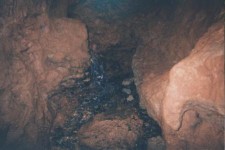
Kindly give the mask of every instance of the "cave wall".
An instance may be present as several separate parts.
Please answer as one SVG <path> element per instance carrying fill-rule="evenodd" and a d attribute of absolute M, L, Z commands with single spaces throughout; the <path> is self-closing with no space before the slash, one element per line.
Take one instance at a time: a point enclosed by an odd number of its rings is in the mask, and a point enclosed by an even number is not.
<path fill-rule="evenodd" d="M 185 58 L 192 57 L 196 50 L 191 50 L 195 47 L 200 47 L 195 49 L 204 49 L 200 45 L 213 46 L 221 56 L 221 47 L 217 48 L 218 43 L 210 42 L 211 36 L 215 36 L 221 39 L 222 27 L 218 24 L 211 28 L 207 34 L 203 36 L 211 26 L 222 21 L 223 11 L 222 12 L 223 1 L 219 0 L 175 0 L 171 1 L 165 0 L 160 1 L 154 0 L 148 2 L 144 0 L 127 0 L 114 2 L 93 0 L 43 0 L 39 1 L 33 0 L 0 0 L 0 90 L 0 135 L 0 147 L 4 145 L 14 148 L 29 149 L 33 147 L 40 149 L 48 148 L 48 134 L 57 114 L 57 110 L 52 110 L 52 104 L 48 102 L 48 96 L 55 92 L 62 81 L 72 78 L 76 78 L 88 66 L 89 60 L 87 41 L 90 45 L 90 49 L 121 66 L 124 74 L 129 73 L 132 66 L 135 77 L 135 81 L 141 100 L 141 106 L 147 109 L 149 114 L 160 124 L 163 129 L 165 138 L 169 147 L 185 149 L 183 145 L 193 145 L 193 141 L 188 141 L 188 132 L 196 134 L 202 130 L 209 136 L 215 137 L 214 133 L 205 131 L 211 129 L 211 119 L 208 124 L 202 123 L 202 128 L 198 128 L 196 133 L 192 129 L 186 128 L 198 112 L 203 120 L 207 120 L 205 113 L 207 109 L 194 109 L 183 115 L 184 125 L 179 132 L 165 118 L 174 118 L 167 110 L 176 109 L 169 105 L 172 99 L 168 89 L 172 86 L 173 76 L 175 65 Z M 224 116 L 222 107 L 221 111 L 213 110 L 212 116 L 218 124 L 217 132 L 221 132 L 221 116 Z M 220 95 L 219 104 L 212 102 L 211 106 L 215 107 L 223 105 L 224 98 Z M 199 55 L 206 53 L 214 56 L 214 51 L 202 50 Z M 212 144 L 220 145 L 221 134 Z M 181 146 L 174 140 L 181 136 Z M 217 63 L 221 73 L 221 57 Z M 220 80 L 214 81 L 217 83 L 222 81 L 222 74 L 218 74 Z M 205 136 L 200 134 L 199 144 L 205 141 L 200 139 Z M 218 40 L 221 46 L 223 41 Z M 198 76 L 204 76 L 204 72 Z M 204 102 L 200 100 L 200 106 Z M 197 139 L 198 135 L 192 135 Z M 174 122 L 180 123 L 179 119 Z M 120 74 L 120 71 L 113 74 Z M 218 87 L 223 87 L 219 83 Z"/>
<path fill-rule="evenodd" d="M 54 116 L 49 110 L 48 105 L 48 96 L 58 85 L 64 78 L 73 76 L 75 79 L 78 71 L 88 65 L 89 57 L 87 49 L 87 31 L 85 25 L 81 22 L 77 20 L 65 19 L 53 19 L 49 18 L 47 13 L 48 9 L 46 3 L 31 1 L 1 1 L 2 5 L 1 20 L 0 47 L 1 77 L 0 85 L 1 89 L 0 100 L 0 121 L 1 135 L 5 135 L 1 140 L 1 148 L 6 149 L 44 149 L 48 147 L 49 142 L 48 135 Z"/>
<path fill-rule="evenodd" d="M 224 78 L 223 71 L 223 44 L 224 46 L 222 19 L 223 12 L 221 7 L 223 1 L 185 1 L 173 10 L 165 11 L 166 10 L 156 12 L 159 17 L 151 16 L 151 22 L 147 25 L 145 34 L 143 34 L 143 44 L 139 45 L 133 59 L 133 69 L 135 76 L 136 83 L 139 93 L 141 106 L 147 109 L 149 114 L 161 125 L 168 149 L 223 149 L 223 133 L 224 129 L 222 121 L 224 114 L 224 96 L 223 92 L 224 87 L 223 82 Z M 205 114 L 213 114 L 210 118 Z M 218 94 L 212 94 L 214 90 Z M 207 70 L 202 69 L 207 67 Z"/>
<path fill-rule="evenodd" d="M 165 136 L 168 142 L 168 147 L 171 149 L 177 148 L 178 146 L 182 148 L 186 147 L 189 149 L 224 149 L 224 117 L 225 113 L 224 92 L 224 41 L 223 39 L 224 35 L 223 24 L 221 22 L 213 25 L 209 29 L 198 41 L 189 56 L 177 64 L 170 70 L 169 77 L 169 82 L 165 94 L 165 98 L 162 103 L 163 103 L 162 121 L 165 132 Z M 171 135 L 175 132 L 175 135 Z"/>
<path fill-rule="evenodd" d="M 149 15 L 150 22 L 139 29 L 140 31 L 138 32 L 142 38 L 142 42 L 137 48 L 136 53 L 133 58 L 133 70 L 136 77 L 136 83 L 138 87 L 147 86 L 151 82 L 151 78 L 157 82 L 152 84 L 158 84 L 157 81 L 158 78 L 164 78 L 165 74 L 177 63 L 184 58 L 189 55 L 194 46 L 199 39 L 208 29 L 211 25 L 217 22 L 221 22 L 222 16 L 221 1 L 217 1 L 213 4 L 210 0 L 208 1 L 185 1 L 179 5 L 172 9 L 171 7 L 167 10 L 164 9 L 160 10 L 154 14 Z M 143 89 L 150 91 L 148 96 L 143 96 L 149 98 L 153 94 L 158 91 L 158 97 L 155 99 L 161 99 L 162 95 L 160 91 L 152 89 Z M 158 114 L 155 112 L 148 112 L 153 116 L 159 119 L 158 121 L 160 122 L 160 116 L 154 116 Z M 156 100 L 156 101 L 153 100 L 154 105 L 160 105 L 160 101 Z M 160 83 L 162 87 L 167 84 L 165 79 L 165 82 Z M 141 102 L 143 106 L 146 105 L 143 100 Z M 140 90 L 140 95 L 143 95 Z"/>

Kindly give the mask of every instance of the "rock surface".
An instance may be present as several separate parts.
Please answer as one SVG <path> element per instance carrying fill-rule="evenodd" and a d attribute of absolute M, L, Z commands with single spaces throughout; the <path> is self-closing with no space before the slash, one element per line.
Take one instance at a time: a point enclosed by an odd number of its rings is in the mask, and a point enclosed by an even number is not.
<path fill-rule="evenodd" d="M 223 1 L 203 0 L 163 1 L 149 0 L 134 0 L 112 1 L 86 0 L 0 0 L 0 118 L 0 149 L 48 149 L 50 129 L 56 128 L 55 133 L 59 133 L 59 139 L 54 141 L 61 143 L 61 147 L 73 149 L 75 139 L 71 136 L 71 132 L 79 130 L 80 126 L 92 119 L 99 108 L 109 111 L 117 106 L 122 108 L 121 104 L 137 108 L 138 96 L 135 88 L 122 94 L 122 88 L 117 88 L 114 83 L 105 90 L 93 91 L 83 90 L 88 96 L 83 96 L 79 93 L 82 89 L 82 84 L 86 85 L 92 83 L 93 78 L 87 77 L 83 71 L 89 60 L 89 55 L 87 51 L 87 33 L 85 25 L 76 19 L 83 20 L 88 27 L 90 48 L 97 55 L 108 62 L 105 66 L 105 75 L 116 82 L 118 76 L 132 76 L 131 64 L 133 55 L 137 49 L 133 62 L 133 67 L 135 75 L 135 80 L 141 99 L 142 106 L 147 108 L 148 112 L 161 125 L 169 149 L 219 149 L 224 146 L 220 144 L 223 131 L 222 119 L 224 115 L 224 104 L 221 100 L 223 96 L 221 92 L 223 88 L 219 83 L 223 83 L 221 67 L 222 52 L 215 49 L 222 49 L 218 46 L 221 42 L 221 25 L 211 28 L 208 34 L 204 35 L 192 51 L 198 39 L 207 31 L 208 27 L 219 20 L 224 13 L 220 13 Z M 105 130 L 112 130 L 114 140 L 106 138 L 107 134 L 101 134 L 97 140 L 104 140 L 111 143 L 110 148 L 126 149 L 133 147 L 138 135 L 133 136 L 133 131 L 140 130 L 136 122 L 130 117 L 109 120 L 103 117 L 103 119 L 96 119 L 91 123 L 80 130 L 81 136 L 92 132 L 95 136 L 100 133 L 101 125 L 106 124 Z M 153 131 L 150 127 L 153 122 L 145 113 L 144 118 L 145 139 L 161 134 L 158 127 Z M 94 148 L 98 146 L 103 149 L 108 146 L 103 142 L 97 143 L 96 139 L 88 135 L 87 139 L 80 137 L 82 144 L 88 147 Z M 133 80 L 126 80 L 118 82 L 125 88 L 133 87 Z M 130 144 L 126 139 L 128 126 L 137 125 L 131 132 Z M 112 103 L 106 103 L 102 97 L 107 91 L 111 97 L 106 97 Z M 103 76 L 97 72 L 96 77 L 97 84 L 101 84 L 100 80 Z M 117 132 L 112 124 L 122 124 Z M 70 123 L 65 133 L 57 129 L 63 128 Z M 103 65 L 96 63 L 94 67 L 98 66 L 100 70 Z M 114 88 L 119 90 L 120 95 L 114 93 Z M 124 133 L 119 136 L 114 136 L 118 132 Z M 74 19 L 63 19 L 59 17 L 69 17 Z M 77 129 L 69 130 L 70 126 Z M 122 145 L 117 139 L 122 139 Z M 211 139 L 207 144 L 205 139 Z M 71 117 L 68 121 L 67 114 Z M 199 147 L 203 144 L 207 147 Z M 6 144 L 6 148 L 1 146 Z"/>
<path fill-rule="evenodd" d="M 150 138 L 148 141 L 148 150 L 166 150 L 166 144 L 164 140 L 163 141 L 162 137 L 158 136 L 156 137 Z"/>
<path fill-rule="evenodd" d="M 223 136 L 224 130 L 223 119 L 225 114 L 224 93 L 224 43 L 223 38 L 224 34 L 222 23 L 218 23 L 210 27 L 207 33 L 202 36 L 192 50 L 189 56 L 182 60 L 171 68 L 167 63 L 167 67 L 162 67 L 163 64 L 156 64 L 155 67 L 159 70 L 154 69 L 139 70 L 135 67 L 141 62 L 137 62 L 138 50 L 133 63 L 133 68 L 136 69 L 136 83 L 138 87 L 142 105 L 146 108 L 151 116 L 159 122 L 163 130 L 164 136 L 166 140 L 168 149 L 215 149 L 222 150 L 224 146 L 224 140 Z M 141 63 L 146 63 L 146 60 L 142 60 Z M 141 74 L 137 71 L 146 71 Z M 153 72 L 160 70 L 160 72 Z M 143 79 L 139 77 L 142 75 Z"/>
<path fill-rule="evenodd" d="M 165 130 L 165 136 L 169 145 L 173 145 L 170 148 L 172 149 L 174 144 L 178 143 L 183 146 L 186 145 L 192 149 L 223 149 L 224 145 L 223 133 L 224 131 L 224 125 L 223 121 L 225 114 L 224 91 L 224 41 L 223 39 L 224 35 L 223 24 L 216 24 L 210 28 L 208 32 L 202 37 L 200 39 L 189 56 L 174 66 L 170 71 L 169 78 L 169 82 L 165 92 L 165 96 L 163 100 L 163 108 L 162 117 L 163 127 Z M 171 130 L 176 132 L 175 136 L 171 134 Z M 175 140 L 178 136 L 179 141 Z"/>
<path fill-rule="evenodd" d="M 82 127 L 79 132 L 80 145 L 86 147 L 87 149 L 91 149 L 106 150 L 104 149 L 112 150 L 116 149 L 123 150 L 133 149 L 135 146 L 135 144 L 142 133 L 142 124 L 143 126 L 142 120 L 139 119 L 137 115 L 133 114 L 124 118 L 112 116 L 97 115 L 91 123 Z"/>
<path fill-rule="evenodd" d="M 0 124 L 0 128 L 7 128 L 7 135 L 3 141 L 7 145 L 15 146 L 19 149 L 18 144 L 25 146 L 21 149 L 31 149 L 31 145 L 35 143 L 47 143 L 48 139 L 43 138 L 48 134 L 50 126 L 54 116 L 50 113 L 48 103 L 48 96 L 51 91 L 57 88 L 60 82 L 67 77 L 76 76 L 77 70 L 86 66 L 89 59 L 89 55 L 87 49 L 87 33 L 85 25 L 79 21 L 67 19 L 49 19 L 45 11 L 38 14 L 29 14 L 30 16 L 20 19 L 12 21 L 10 17 L 6 17 L 4 26 L 2 28 L 0 35 L 0 73 Z M 44 144 L 39 144 L 35 149 L 42 149 L 41 146 L 47 146 Z M 58 116 L 57 120 L 62 120 L 62 117 Z"/>

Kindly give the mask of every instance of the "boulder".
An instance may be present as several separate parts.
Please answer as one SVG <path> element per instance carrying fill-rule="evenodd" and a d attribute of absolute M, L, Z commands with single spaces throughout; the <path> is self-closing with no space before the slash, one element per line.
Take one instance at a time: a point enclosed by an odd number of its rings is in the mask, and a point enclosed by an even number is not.
<path fill-rule="evenodd" d="M 223 121 L 225 114 L 224 91 L 224 42 L 223 38 L 224 36 L 223 23 L 216 23 L 209 28 L 209 29 L 198 41 L 188 56 L 183 59 L 171 67 L 167 64 L 161 63 L 153 65 L 160 71 L 156 69 L 148 70 L 150 69 L 142 70 L 142 74 L 136 68 L 136 77 L 135 79 L 141 99 L 141 105 L 146 108 L 151 116 L 161 125 L 168 149 L 215 149 L 222 150 L 224 146 L 224 140 L 223 136 L 224 132 L 224 125 Z M 138 59 L 134 57 L 133 64 L 134 70 Z M 139 79 L 141 75 L 143 78 Z"/>
<path fill-rule="evenodd" d="M 173 145 L 173 143 L 184 145 L 188 145 L 192 149 L 223 149 L 224 143 L 223 135 L 224 129 L 223 119 L 225 114 L 224 91 L 224 43 L 223 39 L 224 35 L 223 24 L 216 24 L 199 40 L 189 56 L 174 66 L 170 71 L 168 78 L 169 82 L 166 88 L 165 95 L 163 99 L 162 109 L 163 127 L 165 131 L 165 136 L 169 145 Z M 175 131 L 175 135 L 171 134 Z"/>
<path fill-rule="evenodd" d="M 106 150 L 104 149 L 112 150 L 117 149 L 124 150 L 133 149 L 139 137 L 141 136 L 142 132 L 142 124 L 143 126 L 142 120 L 140 120 L 136 114 L 132 114 L 124 118 L 124 117 L 115 116 L 111 117 L 107 115 L 100 114 L 95 116 L 94 120 L 88 124 L 82 127 L 78 133 L 80 143 L 81 147 L 89 149 Z"/>

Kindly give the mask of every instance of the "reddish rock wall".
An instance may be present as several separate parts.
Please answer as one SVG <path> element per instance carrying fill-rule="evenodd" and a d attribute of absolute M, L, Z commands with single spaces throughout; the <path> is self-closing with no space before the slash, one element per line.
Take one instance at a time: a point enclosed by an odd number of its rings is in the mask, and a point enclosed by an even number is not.
<path fill-rule="evenodd" d="M 83 68 L 88 65 L 89 55 L 87 49 L 87 33 L 85 25 L 79 21 L 67 19 L 49 19 L 44 8 L 34 13 L 30 12 L 24 14 L 19 12 L 8 16 L 4 15 L 4 23 L 1 29 L 0 35 L 0 73 L 0 124 L 1 134 L 6 136 L 1 140 L 5 143 L 0 143 L 12 146 L 23 149 L 32 149 L 33 144 L 38 144 L 36 149 L 43 149 L 48 143 L 47 134 L 48 134 L 53 117 L 50 113 L 48 107 L 48 94 L 58 86 L 58 85 L 64 78 L 73 76 L 76 79 L 77 70 Z M 23 6 L 25 11 L 27 6 L 32 6 L 19 3 L 17 4 Z M 22 18 L 19 14 L 23 14 Z"/>
<path fill-rule="evenodd" d="M 174 66 L 170 71 L 168 78 L 168 84 L 166 88 L 165 95 L 162 101 L 162 126 L 164 130 L 166 140 L 167 140 L 169 149 L 177 148 L 178 144 L 182 148 L 186 147 L 189 149 L 223 149 L 224 145 L 224 125 L 223 121 L 225 114 L 224 89 L 224 41 L 223 39 L 224 35 L 223 24 L 214 24 L 203 37 L 201 37 L 189 56 Z"/>
<path fill-rule="evenodd" d="M 150 25 L 151 33 L 148 38 L 144 38 L 144 45 L 139 47 L 133 59 L 133 69 L 135 74 L 136 82 L 141 99 L 141 105 L 148 110 L 149 115 L 153 117 L 161 125 L 167 144 L 167 149 L 223 149 L 223 137 L 224 129 L 223 125 L 224 109 L 224 76 L 223 71 L 224 54 L 223 27 L 222 23 L 218 23 L 211 26 L 206 34 L 202 35 L 213 22 L 218 22 L 215 16 L 222 16 L 217 14 L 213 17 L 212 12 L 210 17 L 216 19 L 210 23 L 208 19 L 207 11 L 201 10 L 197 9 L 190 2 L 184 7 L 192 10 L 187 10 L 181 19 L 180 13 L 176 13 L 178 16 L 176 20 L 166 22 L 158 23 L 158 25 Z M 196 15 L 196 19 L 192 21 L 192 25 L 188 26 L 186 21 L 191 18 L 195 18 Z M 183 12 L 182 7 L 175 12 Z M 187 13 L 192 11 L 196 9 L 196 13 Z M 196 45 L 194 46 L 196 40 L 199 39 Z M 172 26 L 168 30 L 167 26 Z M 180 19 L 180 22 L 175 21 Z"/>

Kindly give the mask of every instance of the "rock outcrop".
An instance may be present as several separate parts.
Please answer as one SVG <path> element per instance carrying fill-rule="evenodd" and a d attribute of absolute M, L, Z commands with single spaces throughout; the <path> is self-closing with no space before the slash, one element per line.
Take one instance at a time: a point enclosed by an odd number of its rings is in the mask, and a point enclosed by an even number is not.
<path fill-rule="evenodd" d="M 87 33 L 85 25 L 79 21 L 67 19 L 49 19 L 46 13 L 45 9 L 34 13 L 30 12 L 17 13 L 17 7 L 16 7 L 13 14 L 8 16 L 4 16 L 4 23 L 1 27 L 0 38 L 0 94 L 0 135 L 6 135 L 1 140 L 0 150 L 2 145 L 8 145 L 7 149 L 18 147 L 15 149 L 43 149 L 48 143 L 48 133 L 54 116 L 50 112 L 48 106 L 48 97 L 50 92 L 57 88 L 59 83 L 66 78 L 71 77 L 76 78 L 77 70 L 84 68 L 88 64 L 89 58 L 87 47 Z M 30 5 L 17 4 L 25 11 Z M 37 143 L 36 147 L 33 146 Z M 18 14 L 22 14 L 17 17 Z"/>
<path fill-rule="evenodd" d="M 201 37 L 189 56 L 174 66 L 170 71 L 168 78 L 168 82 L 162 104 L 162 125 L 164 129 L 166 137 L 170 150 L 178 145 L 185 146 L 190 149 L 223 149 L 224 145 L 224 141 L 223 137 L 224 133 L 224 125 L 223 121 L 225 114 L 224 89 L 224 43 L 223 39 L 224 35 L 223 24 L 217 24 L 212 27 L 209 30 L 203 37 Z"/>
<path fill-rule="evenodd" d="M 139 137 L 140 137 L 142 133 L 142 129 L 143 121 L 138 118 L 137 114 L 129 114 L 131 115 L 125 117 L 113 116 L 99 114 L 95 116 L 94 120 L 90 123 L 86 125 L 81 128 L 78 135 L 79 135 L 80 145 L 89 149 L 103 150 L 106 149 L 110 150 L 119 149 L 121 150 L 134 149 L 136 143 Z"/>
<path fill-rule="evenodd" d="M 224 126 L 223 121 L 225 113 L 224 90 L 224 42 L 223 38 L 224 36 L 223 23 L 214 23 L 209 29 L 198 41 L 188 56 L 180 61 L 178 60 L 168 59 L 169 57 L 165 55 L 157 55 L 158 63 L 153 64 L 155 59 L 150 60 L 148 57 L 155 54 L 147 51 L 137 51 L 133 61 L 133 66 L 135 73 L 137 85 L 141 99 L 141 105 L 146 108 L 151 116 L 161 125 L 165 139 L 167 143 L 167 149 L 210 149 L 222 150 L 224 146 L 224 140 L 223 136 L 224 132 Z M 141 68 L 136 67 L 142 64 L 150 66 L 149 67 Z M 178 50 L 182 51 L 182 47 Z M 179 55 L 179 53 L 174 54 Z"/>

